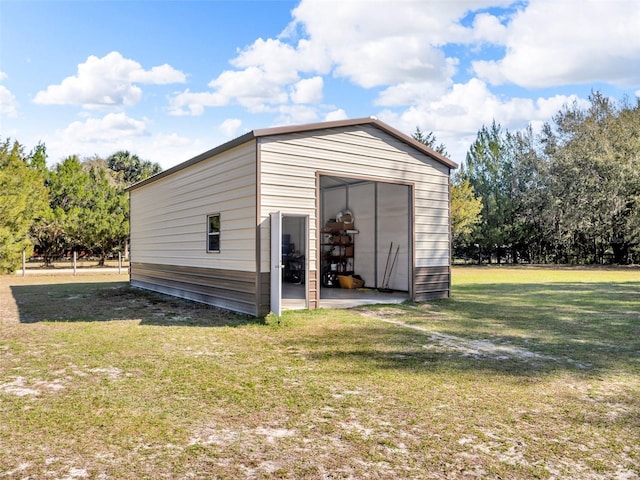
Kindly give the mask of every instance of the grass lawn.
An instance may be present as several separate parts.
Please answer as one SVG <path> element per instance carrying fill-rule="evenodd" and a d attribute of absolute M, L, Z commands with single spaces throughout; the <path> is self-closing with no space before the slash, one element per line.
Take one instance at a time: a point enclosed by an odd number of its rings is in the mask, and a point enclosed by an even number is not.
<path fill-rule="evenodd" d="M 286 313 L 280 325 L 130 288 L 124 276 L 0 276 L 0 479 L 139 479 L 280 478 L 303 479 L 465 479 L 469 478 L 518 479 L 533 478 L 640 479 L 640 269 L 559 269 L 454 267 L 453 298 L 428 303 Z"/>

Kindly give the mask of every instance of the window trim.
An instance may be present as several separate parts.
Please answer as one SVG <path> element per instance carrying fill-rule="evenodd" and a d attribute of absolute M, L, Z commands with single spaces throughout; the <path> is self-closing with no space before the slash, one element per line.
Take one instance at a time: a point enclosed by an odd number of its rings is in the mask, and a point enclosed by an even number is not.
<path fill-rule="evenodd" d="M 208 214 L 206 218 L 206 249 L 207 253 L 220 253 L 221 239 L 221 213 L 214 213 L 212 214 Z M 211 222 L 211 217 L 218 217 L 218 232 L 210 232 Z M 211 236 L 218 236 L 218 250 L 211 250 L 210 248 Z"/>

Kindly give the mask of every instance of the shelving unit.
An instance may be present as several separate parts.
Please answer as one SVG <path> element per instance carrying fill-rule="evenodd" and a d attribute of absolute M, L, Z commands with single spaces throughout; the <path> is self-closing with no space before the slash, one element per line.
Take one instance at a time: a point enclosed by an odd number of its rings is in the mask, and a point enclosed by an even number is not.
<path fill-rule="evenodd" d="M 355 255 L 353 237 L 357 230 L 351 229 L 345 229 L 327 233 L 322 233 L 323 237 L 321 244 L 322 258 L 322 283 L 324 287 L 339 287 L 337 275 L 353 275 Z"/>

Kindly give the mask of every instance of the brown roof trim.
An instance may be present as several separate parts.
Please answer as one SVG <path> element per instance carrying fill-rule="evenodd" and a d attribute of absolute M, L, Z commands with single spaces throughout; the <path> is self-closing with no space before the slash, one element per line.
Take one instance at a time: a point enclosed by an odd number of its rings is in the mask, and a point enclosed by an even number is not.
<path fill-rule="evenodd" d="M 277 127 L 253 130 L 237 138 L 203 153 L 143 181 L 137 183 L 127 188 L 128 191 L 133 190 L 195 164 L 206 159 L 257 138 L 279 135 L 308 132 L 316 130 L 331 129 L 365 125 L 371 125 L 383 131 L 427 155 L 449 168 L 454 169 L 458 167 L 456 163 L 420 142 L 373 117 L 360 118 L 307 124 Z"/>

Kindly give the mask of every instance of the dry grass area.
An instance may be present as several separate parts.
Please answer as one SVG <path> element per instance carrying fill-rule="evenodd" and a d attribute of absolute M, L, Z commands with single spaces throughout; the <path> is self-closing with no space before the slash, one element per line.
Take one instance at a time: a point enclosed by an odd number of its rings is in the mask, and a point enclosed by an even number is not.
<path fill-rule="evenodd" d="M 233 479 L 237 478 L 344 479 L 529 479 L 639 479 L 640 468 L 640 270 L 456 268 L 453 298 L 434 302 L 330 311 L 290 312 L 278 324 L 129 288 L 124 275 L 0 277 L 0 479 Z"/>

